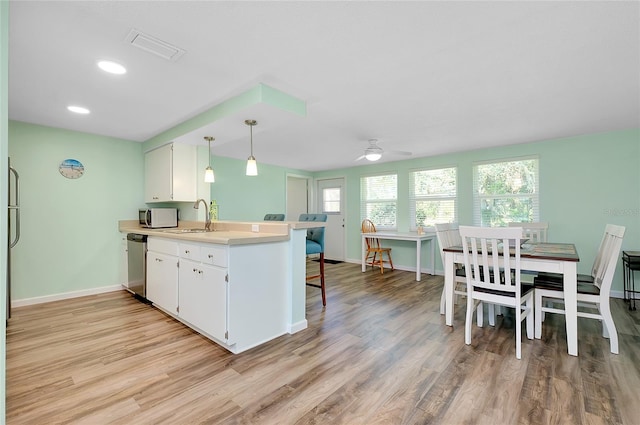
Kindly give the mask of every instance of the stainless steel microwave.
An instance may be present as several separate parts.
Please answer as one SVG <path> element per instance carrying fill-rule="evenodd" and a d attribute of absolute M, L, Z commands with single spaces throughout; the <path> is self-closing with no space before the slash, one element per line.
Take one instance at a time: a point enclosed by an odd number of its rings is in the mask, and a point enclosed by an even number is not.
<path fill-rule="evenodd" d="M 139 223 L 142 227 L 151 228 L 163 228 L 178 227 L 177 208 L 150 208 L 148 209 L 139 209 Z"/>

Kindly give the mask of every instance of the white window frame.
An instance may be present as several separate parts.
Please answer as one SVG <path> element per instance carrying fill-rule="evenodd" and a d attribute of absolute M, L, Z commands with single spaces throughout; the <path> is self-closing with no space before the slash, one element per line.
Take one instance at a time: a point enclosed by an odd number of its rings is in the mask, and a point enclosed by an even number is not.
<path fill-rule="evenodd" d="M 372 220 L 377 230 L 397 230 L 397 224 L 398 192 L 398 172 L 388 172 L 371 175 L 361 176 L 360 183 L 361 205 L 360 204 L 361 216 L 361 220 L 368 219 Z M 368 191 L 367 188 L 373 183 L 371 179 L 385 176 L 391 176 L 395 178 L 395 185 L 393 197 L 387 198 L 378 198 L 374 197 L 367 199 L 366 195 Z M 376 204 L 393 204 L 395 212 L 393 215 L 391 222 L 384 223 L 376 222 L 375 217 L 368 216 L 369 206 Z"/>
<path fill-rule="evenodd" d="M 410 231 L 416 231 L 419 224 L 417 221 L 417 204 L 421 202 L 430 202 L 453 201 L 453 214 L 446 222 L 458 222 L 458 217 L 457 211 L 458 207 L 457 197 L 458 189 L 458 170 L 457 166 L 445 166 L 443 167 L 431 168 L 411 170 L 409 174 L 409 197 L 410 219 Z M 432 194 L 416 194 L 416 178 L 417 174 L 422 173 L 440 172 L 444 170 L 454 170 L 455 186 L 453 193 L 442 191 Z M 427 217 L 422 226 L 433 227 L 437 223 L 446 221 L 445 219 L 436 217 Z"/>
<path fill-rule="evenodd" d="M 540 221 L 539 184 L 540 177 L 539 168 L 539 156 L 527 156 L 522 157 L 499 159 L 487 161 L 477 162 L 473 164 L 473 223 L 477 226 L 488 226 L 488 224 L 483 222 L 481 207 L 483 201 L 492 200 L 525 199 L 530 198 L 532 214 L 531 221 L 536 222 Z M 533 192 L 529 193 L 516 193 L 504 194 L 480 193 L 479 182 L 479 168 L 486 165 L 516 162 L 534 160 L 535 164 L 533 171 Z M 523 217 L 502 217 L 502 224 L 506 226 L 509 221 L 529 221 Z"/>

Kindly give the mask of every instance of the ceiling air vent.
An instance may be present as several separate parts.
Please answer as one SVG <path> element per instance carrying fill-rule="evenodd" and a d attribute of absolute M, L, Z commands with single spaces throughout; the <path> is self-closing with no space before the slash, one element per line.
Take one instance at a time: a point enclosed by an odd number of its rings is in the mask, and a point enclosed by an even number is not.
<path fill-rule="evenodd" d="M 154 54 L 164 59 L 175 62 L 185 53 L 185 50 L 165 42 L 135 29 L 132 29 L 125 39 L 125 42 L 146 51 Z"/>

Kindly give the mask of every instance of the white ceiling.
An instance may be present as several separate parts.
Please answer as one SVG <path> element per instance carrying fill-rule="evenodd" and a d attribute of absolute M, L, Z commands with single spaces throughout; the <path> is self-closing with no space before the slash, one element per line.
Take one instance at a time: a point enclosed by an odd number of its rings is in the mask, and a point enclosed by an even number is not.
<path fill-rule="evenodd" d="M 368 138 L 380 138 L 383 150 L 411 151 L 415 157 L 606 131 L 640 127 L 640 2 L 615 2 L 421 2 L 375 1 L 324 2 L 106 1 L 10 1 L 9 119 L 138 141 L 148 139 L 261 83 L 307 102 L 307 117 L 258 106 L 222 119 L 211 127 L 213 154 L 243 159 L 249 155 L 249 130 L 243 120 L 258 119 L 254 134 L 254 154 L 259 162 L 312 171 L 349 167 L 367 162 L 353 162 L 365 150 Z M 187 50 L 180 59 L 173 63 L 127 44 L 124 40 L 133 28 Z M 95 66 L 99 59 L 114 59 L 127 67 L 125 76 L 106 75 Z M 79 104 L 91 108 L 92 114 L 80 117 L 65 110 L 68 104 Z M 407 159 L 388 153 L 381 161 Z"/>

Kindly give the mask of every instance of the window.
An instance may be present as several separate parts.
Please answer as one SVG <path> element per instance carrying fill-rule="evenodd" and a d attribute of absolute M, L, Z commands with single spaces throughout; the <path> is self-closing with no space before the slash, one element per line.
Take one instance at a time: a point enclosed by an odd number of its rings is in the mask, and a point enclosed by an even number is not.
<path fill-rule="evenodd" d="M 419 226 L 432 226 L 437 223 L 453 222 L 457 221 L 457 210 L 456 206 L 457 186 L 457 169 L 454 167 L 438 169 L 414 171 L 410 173 L 410 183 L 409 204 L 411 217 L 410 222 L 410 229 L 414 230 Z"/>
<path fill-rule="evenodd" d="M 322 213 L 340 213 L 341 199 L 340 197 L 341 193 L 341 188 L 324 188 L 322 192 L 323 206 Z"/>
<path fill-rule="evenodd" d="M 506 226 L 509 221 L 539 221 L 539 191 L 538 158 L 524 158 L 515 160 L 476 164 L 474 168 L 474 224 L 487 227 Z"/>
<path fill-rule="evenodd" d="M 370 176 L 361 178 L 361 219 L 369 218 L 379 229 L 395 229 L 397 225 L 396 220 L 397 196 L 397 174 Z"/>

